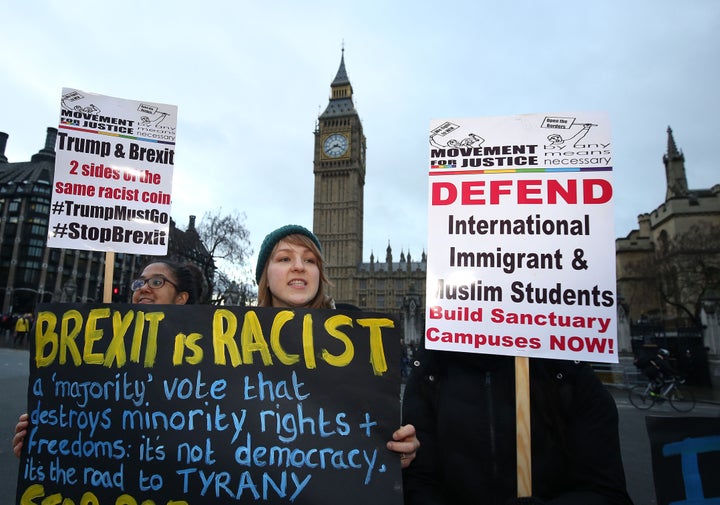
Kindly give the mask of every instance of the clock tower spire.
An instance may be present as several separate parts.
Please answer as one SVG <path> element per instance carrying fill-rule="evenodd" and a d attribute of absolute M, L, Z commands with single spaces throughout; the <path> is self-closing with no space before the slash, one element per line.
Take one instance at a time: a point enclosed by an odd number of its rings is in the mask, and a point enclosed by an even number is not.
<path fill-rule="evenodd" d="M 314 168 L 314 199 L 313 230 L 321 242 L 327 265 L 327 274 L 332 283 L 331 294 L 337 302 L 357 304 L 357 287 L 355 283 L 355 275 L 362 260 L 363 242 L 363 214 L 366 142 L 359 116 L 353 104 L 353 89 L 346 71 L 343 47 L 339 69 L 331 85 L 329 104 L 319 117 L 315 131 Z"/>

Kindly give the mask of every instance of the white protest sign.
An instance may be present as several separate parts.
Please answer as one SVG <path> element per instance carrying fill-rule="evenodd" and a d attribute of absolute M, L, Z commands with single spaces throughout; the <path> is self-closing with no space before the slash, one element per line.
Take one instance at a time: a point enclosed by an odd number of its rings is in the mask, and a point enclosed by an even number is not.
<path fill-rule="evenodd" d="M 115 98 L 63 87 L 61 103 L 61 113 L 56 144 L 56 160 L 49 225 L 48 246 L 52 247 L 154 255 L 167 254 L 177 118 L 177 106 Z"/>
<path fill-rule="evenodd" d="M 599 362 L 617 362 L 614 229 L 613 220 L 612 155 L 608 116 L 594 113 L 535 114 L 499 117 L 432 120 L 429 141 L 429 242 L 427 271 L 426 346 L 433 349 L 532 357 L 548 357 Z"/>

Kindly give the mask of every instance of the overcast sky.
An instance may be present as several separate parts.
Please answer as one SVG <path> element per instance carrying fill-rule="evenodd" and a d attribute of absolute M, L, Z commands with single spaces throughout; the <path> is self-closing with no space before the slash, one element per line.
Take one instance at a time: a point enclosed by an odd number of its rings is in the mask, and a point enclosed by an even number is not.
<path fill-rule="evenodd" d="M 0 5 L 2 62 L 0 130 L 10 135 L 5 153 L 10 162 L 26 161 L 44 146 L 46 127 L 58 125 L 62 87 L 123 98 L 178 105 L 178 129 L 173 186 L 172 218 L 184 229 L 191 214 L 199 216 L 216 207 L 244 212 L 255 253 L 266 233 L 283 224 L 296 223 L 312 228 L 313 178 L 313 132 L 317 116 L 325 109 L 344 43 L 346 68 L 367 139 L 367 170 L 365 190 L 364 261 L 373 253 L 382 260 L 389 240 L 397 259 L 402 249 L 417 260 L 427 247 L 427 140 L 430 119 L 552 112 L 607 111 L 612 124 L 616 236 L 625 236 L 637 226 L 637 215 L 654 209 L 665 199 L 664 156 L 669 125 L 678 146 L 684 153 L 689 186 L 700 189 L 720 183 L 719 160 L 710 147 L 720 142 L 720 3 L 716 0 L 607 0 L 596 2 L 524 0 L 503 2 L 469 1 L 235 1 L 74 2 L 38 0 Z"/>

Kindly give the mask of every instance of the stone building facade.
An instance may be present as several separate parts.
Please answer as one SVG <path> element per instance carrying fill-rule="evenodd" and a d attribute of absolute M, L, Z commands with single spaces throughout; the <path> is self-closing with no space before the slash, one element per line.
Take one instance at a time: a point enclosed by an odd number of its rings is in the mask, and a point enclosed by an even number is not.
<path fill-rule="evenodd" d="M 672 348 L 676 355 L 699 353 L 707 356 L 712 381 L 720 387 L 720 367 L 718 360 L 720 349 L 718 318 L 720 303 L 720 196 L 720 183 L 708 188 L 693 189 L 688 186 L 684 155 L 675 142 L 672 130 L 667 128 L 667 151 L 663 157 L 666 180 L 666 199 L 652 211 L 638 215 L 638 228 L 633 230 L 625 237 L 616 239 L 617 290 L 619 301 L 619 331 L 621 339 L 631 339 L 634 348 L 651 340 Z"/>

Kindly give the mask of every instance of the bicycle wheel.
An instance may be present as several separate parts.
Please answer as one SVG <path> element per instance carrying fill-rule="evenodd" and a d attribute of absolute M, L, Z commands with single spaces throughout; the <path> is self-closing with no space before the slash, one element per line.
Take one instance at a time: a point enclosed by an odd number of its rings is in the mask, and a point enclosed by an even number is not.
<path fill-rule="evenodd" d="M 669 395 L 669 402 L 673 409 L 679 412 L 689 412 L 694 408 L 696 401 L 694 394 L 690 389 L 681 388 L 676 385 Z"/>
<path fill-rule="evenodd" d="M 636 385 L 629 390 L 628 397 L 631 404 L 637 408 L 643 410 L 651 409 L 655 402 L 654 397 L 650 393 L 650 388 L 646 385 Z"/>

